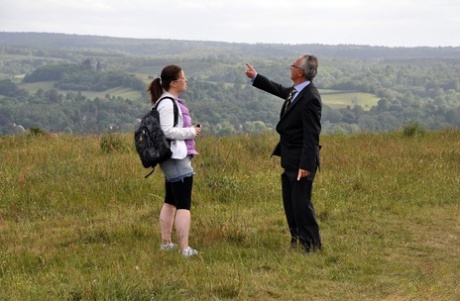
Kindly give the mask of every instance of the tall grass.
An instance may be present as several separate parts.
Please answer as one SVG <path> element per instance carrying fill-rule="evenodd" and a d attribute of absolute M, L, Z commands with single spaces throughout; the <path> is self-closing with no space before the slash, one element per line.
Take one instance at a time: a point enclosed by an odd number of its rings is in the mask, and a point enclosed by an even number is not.
<path fill-rule="evenodd" d="M 324 245 L 324 251 L 308 255 L 288 248 L 289 237 L 281 203 L 279 158 L 269 158 L 277 139 L 275 135 L 224 137 L 203 137 L 196 142 L 200 154 L 194 158 L 195 176 L 191 245 L 201 251 L 200 257 L 186 259 L 175 253 L 159 252 L 160 242 L 158 216 L 163 200 L 163 180 L 159 168 L 148 180 L 133 147 L 132 135 L 104 136 L 30 135 L 0 137 L 0 300 L 458 300 L 460 279 L 460 225 L 459 221 L 460 171 L 460 133 L 457 129 L 408 136 L 401 132 L 385 134 L 335 135 L 322 137 L 322 169 L 315 180 L 314 199 Z"/>

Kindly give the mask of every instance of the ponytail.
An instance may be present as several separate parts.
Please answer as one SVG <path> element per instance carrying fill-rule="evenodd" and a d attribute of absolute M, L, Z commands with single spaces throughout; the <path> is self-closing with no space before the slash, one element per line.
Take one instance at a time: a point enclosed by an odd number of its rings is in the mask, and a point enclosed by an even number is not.
<path fill-rule="evenodd" d="M 159 78 L 155 78 L 149 85 L 147 91 L 149 92 L 151 99 L 151 103 L 153 106 L 163 92 L 163 88 L 161 84 L 161 79 Z"/>

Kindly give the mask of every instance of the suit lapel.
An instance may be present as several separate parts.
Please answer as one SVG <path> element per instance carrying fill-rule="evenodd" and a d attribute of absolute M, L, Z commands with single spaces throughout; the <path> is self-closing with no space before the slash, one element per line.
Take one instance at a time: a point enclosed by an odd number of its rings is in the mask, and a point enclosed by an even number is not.
<path fill-rule="evenodd" d="M 310 83 L 310 84 L 300 91 L 294 100 L 283 114 L 283 109 L 282 109 L 279 122 L 278 123 L 278 124 L 288 117 L 290 112 L 295 109 L 295 108 L 299 102 L 305 101 L 309 101 L 304 99 L 306 93 L 307 93 L 314 87 L 313 83 Z"/>
<path fill-rule="evenodd" d="M 283 107 L 281 114 L 281 119 L 285 119 L 284 118 L 289 112 L 293 110 L 296 105 L 302 100 L 303 96 L 310 87 L 312 85 L 310 84 L 299 92 L 298 93 L 294 100 L 288 107 L 284 112 L 284 115 L 283 112 Z"/>
<path fill-rule="evenodd" d="M 298 101 L 301 96 L 302 95 L 298 95 L 294 101 L 288 106 L 286 110 L 283 109 L 284 113 L 282 113 L 281 118 L 283 118 L 295 107 L 298 102 Z"/>

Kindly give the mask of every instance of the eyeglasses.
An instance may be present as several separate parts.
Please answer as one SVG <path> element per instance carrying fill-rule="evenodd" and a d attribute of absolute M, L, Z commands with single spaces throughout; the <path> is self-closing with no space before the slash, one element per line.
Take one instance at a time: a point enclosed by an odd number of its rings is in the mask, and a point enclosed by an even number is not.
<path fill-rule="evenodd" d="M 180 78 L 176 80 L 173 81 L 185 81 L 183 82 L 187 81 L 187 78 L 183 77 L 185 78 Z"/>
<path fill-rule="evenodd" d="M 291 64 L 291 66 L 289 67 L 299 69 L 301 70 L 305 70 L 303 68 L 295 65 L 296 64 Z"/>

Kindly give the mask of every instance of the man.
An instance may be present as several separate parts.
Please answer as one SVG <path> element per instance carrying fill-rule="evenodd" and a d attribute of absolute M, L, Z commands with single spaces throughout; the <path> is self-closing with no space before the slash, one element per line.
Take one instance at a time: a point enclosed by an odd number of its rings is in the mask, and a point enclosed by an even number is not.
<path fill-rule="evenodd" d="M 306 253 L 321 249 L 321 239 L 313 205 L 311 201 L 313 180 L 317 169 L 320 165 L 319 156 L 319 137 L 321 129 L 320 123 L 322 106 L 320 94 L 312 82 L 317 73 L 318 61 L 314 55 L 307 54 L 299 57 L 291 66 L 291 79 L 294 83 L 294 87 L 286 87 L 280 84 L 276 83 L 257 73 L 253 66 L 247 64 L 246 75 L 252 80 L 253 86 L 279 97 L 285 100 L 276 129 L 280 136 L 280 141 L 275 148 L 272 155 L 281 156 L 281 165 L 284 170 L 281 176 L 283 202 L 285 213 L 291 236 L 291 246 L 295 247 L 298 243 Z"/>

